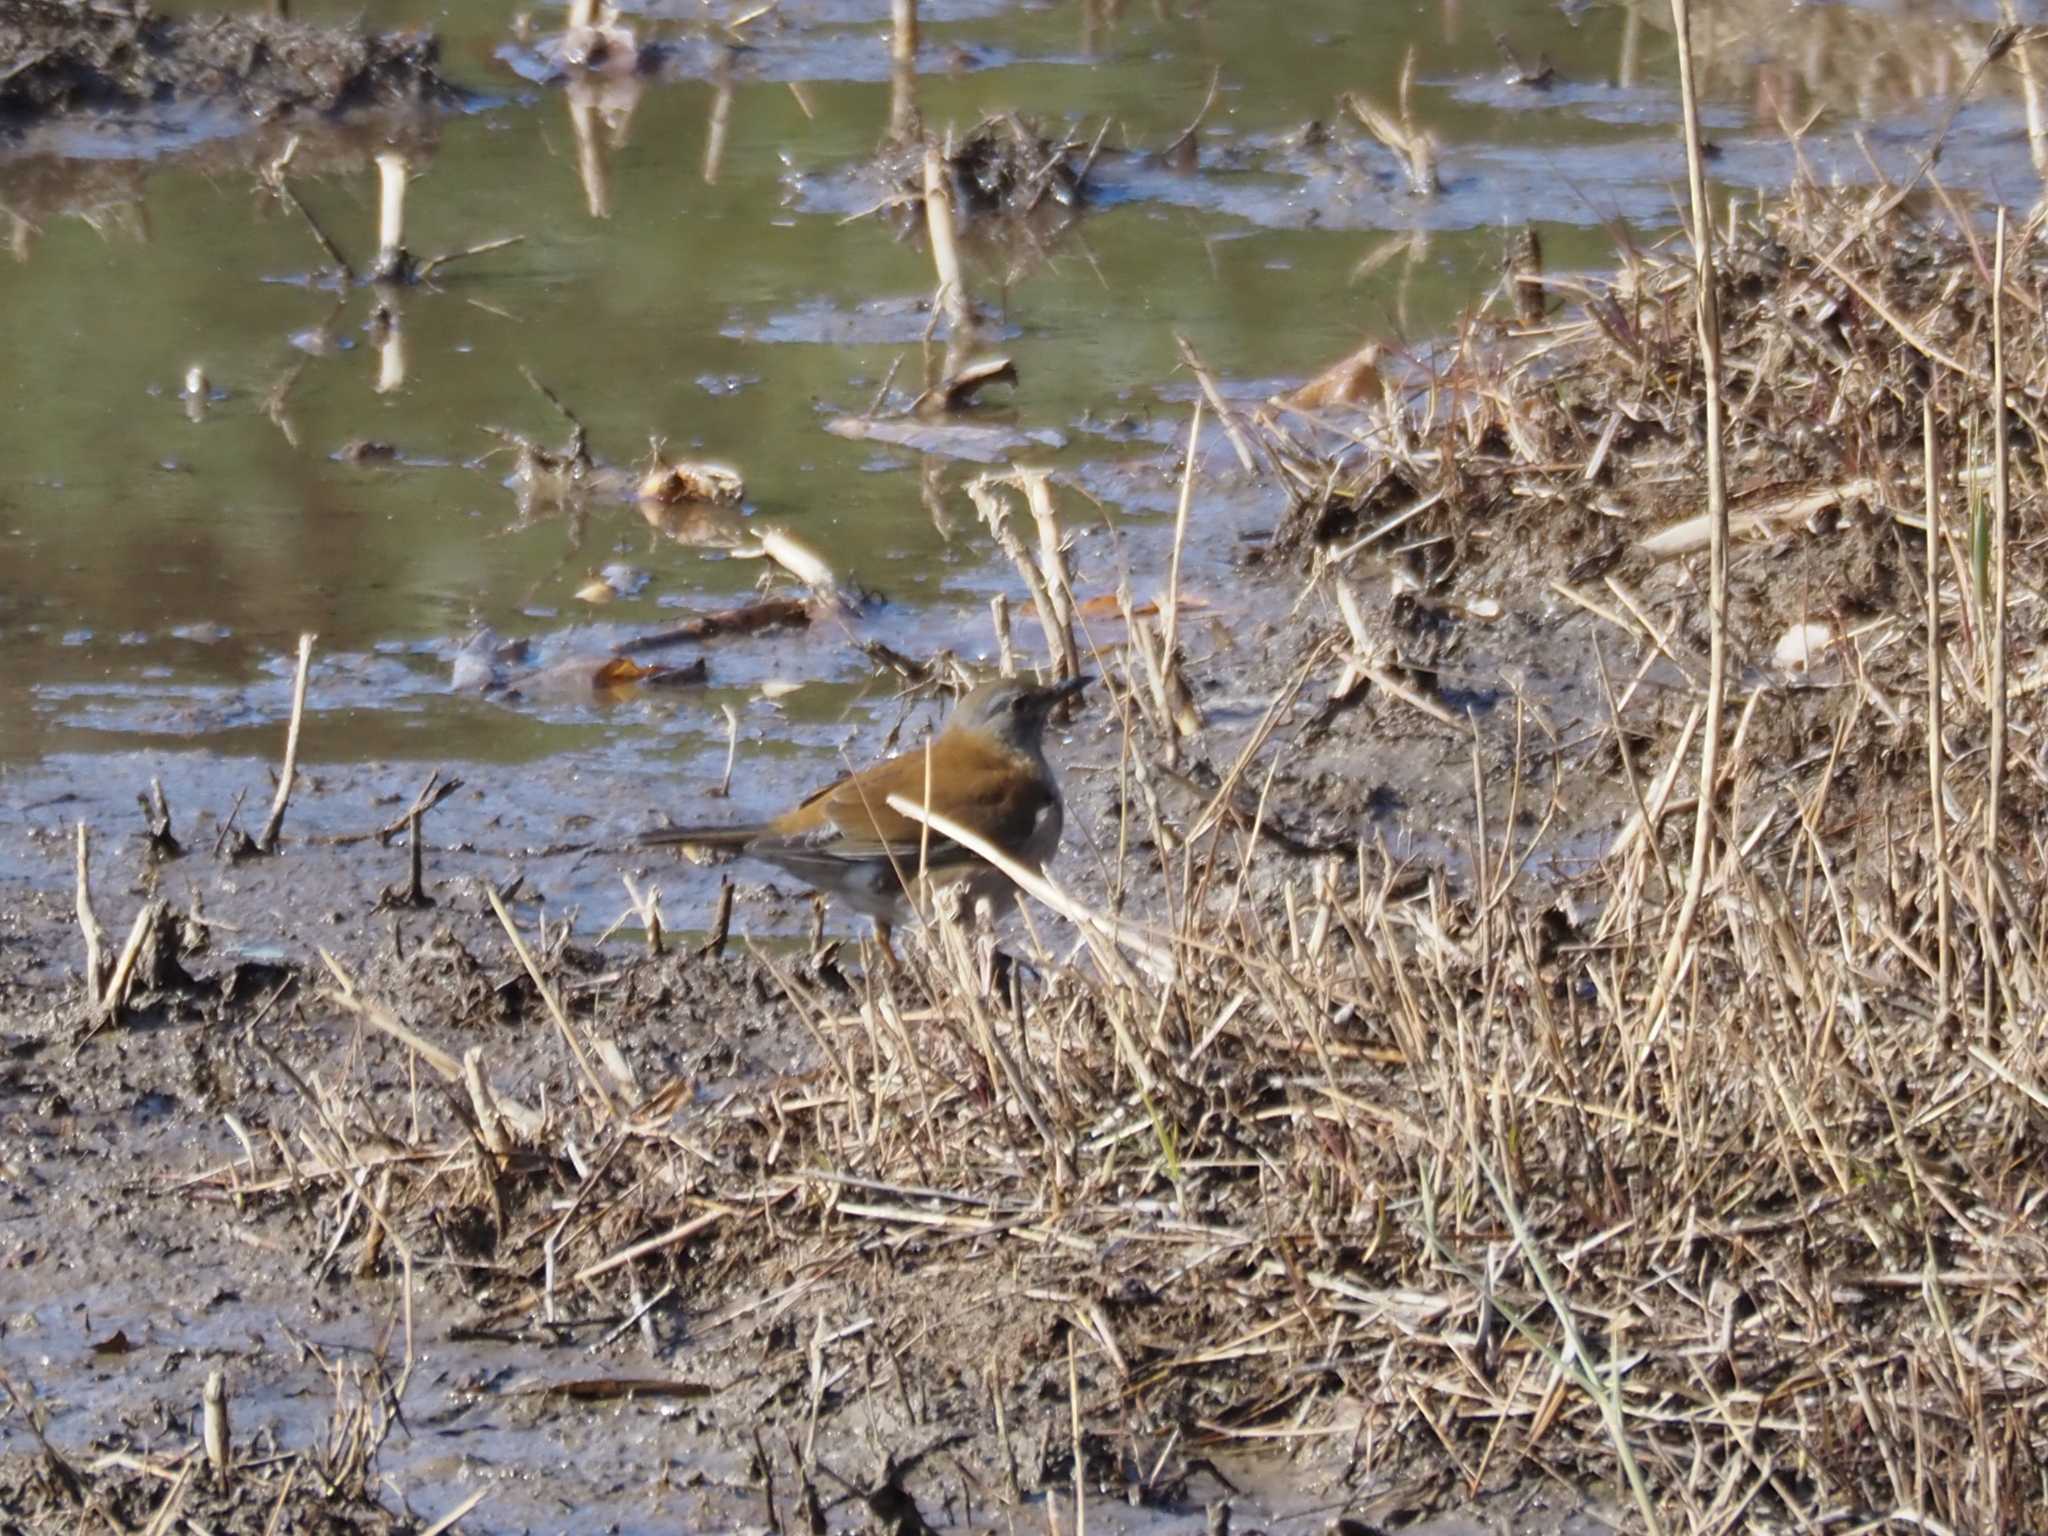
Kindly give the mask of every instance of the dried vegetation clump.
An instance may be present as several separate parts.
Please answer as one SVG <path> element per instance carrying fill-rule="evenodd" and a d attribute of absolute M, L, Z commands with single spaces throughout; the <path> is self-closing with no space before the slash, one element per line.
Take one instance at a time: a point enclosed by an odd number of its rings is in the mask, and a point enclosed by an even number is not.
<path fill-rule="evenodd" d="M 1904 709 L 1926 689 L 1922 609 L 1928 548 L 1922 405 L 1934 412 L 1939 576 L 1950 586 L 1942 636 L 1984 650 L 1992 479 L 1990 242 L 1982 224 L 1958 223 L 1945 200 L 1923 199 L 1910 211 L 1887 193 L 1841 198 L 1805 188 L 1728 230 L 1718 257 L 1733 558 L 1729 620 L 1743 658 L 1765 668 L 1796 652 L 1832 682 L 1855 673 L 1868 709 L 1841 711 L 1839 690 L 1819 691 L 1758 729 L 1798 728 L 1771 741 L 1791 759 L 1829 749 L 1837 725 L 1855 726 L 1836 754 L 1838 772 L 1892 786 L 1918 762 Z M 1512 313 L 1480 315 L 1435 354 L 1373 355 L 1380 376 L 1357 411 L 1300 391 L 1263 409 L 1260 439 L 1296 501 L 1279 541 L 1339 581 L 1392 572 L 1425 614 L 1475 597 L 1536 605 L 1588 621 L 1692 677 L 1706 656 L 1703 388 L 1690 257 L 1668 250 L 1628 250 L 1610 279 L 1511 271 Z M 2016 516 L 2036 505 L 2048 330 L 2041 325 L 2048 275 L 2036 225 L 2014 229 L 2007 254 L 2007 360 Z M 2036 541 L 2016 537 L 2010 561 L 2021 604 L 2048 579 Z M 2024 696 L 2038 688 L 2048 656 L 2028 643 L 2012 650 L 2013 686 Z M 1458 649 L 1458 635 L 1423 636 L 1419 624 L 1404 640 L 1411 660 Z M 2037 809 L 2039 785 L 2031 775 L 2011 788 Z M 1985 705 L 1981 679 L 1962 700 Z"/>
<path fill-rule="evenodd" d="M 556 1040 L 555 1088 L 511 1082 L 482 1044 L 457 1055 L 456 1012 L 399 1018 L 338 971 L 332 998 L 414 1062 L 402 1072 L 359 1050 L 339 1072 L 293 1075 L 304 1111 L 290 1139 L 217 1175 L 226 1193 L 316 1215 L 325 1272 L 458 1286 L 495 1336 L 588 1323 L 610 1341 L 676 1317 L 692 1342 L 673 1376 L 637 1368 L 575 1384 L 580 1396 L 743 1389 L 745 1419 L 781 1419 L 806 1446 L 847 1407 L 870 1440 L 974 1426 L 949 1463 L 997 1497 L 1070 1484 L 1169 1501 L 1220 1444 L 1334 1448 L 1359 1505 L 1396 1490 L 1410 1508 L 1540 1479 L 1611 1491 L 1646 1528 L 2035 1529 L 2048 1505 L 2048 1121 L 2038 724 L 2035 404 L 2045 297 L 2030 229 L 2005 252 L 2011 452 L 1989 422 L 1992 248 L 1983 236 L 1883 207 L 1799 200 L 1740 230 L 1724 270 L 1739 607 L 1732 738 L 1709 792 L 1717 811 L 1697 911 L 1679 917 L 1702 710 L 1696 557 L 1669 545 L 1699 503 L 1690 266 L 1638 253 L 1611 284 L 1546 280 L 1579 307 L 1520 333 L 1479 327 L 1371 423 L 1272 414 L 1265 441 L 1303 486 L 1303 534 L 1352 634 L 1317 640 L 1233 761 L 1209 766 L 1204 724 L 1152 706 L 1136 657 L 1117 681 L 1120 861 L 1105 906 L 1072 927 L 1027 923 L 1015 958 L 945 919 L 905 937 L 898 962 L 652 960 L 606 972 L 505 927 L 518 967 L 478 985 Z M 1612 711 L 1580 759 L 1628 786 L 1635 817 L 1565 881 L 1529 869 L 1571 784 L 1488 773 L 1476 739 L 1469 843 L 1444 870 L 1401 869 L 1363 841 L 1338 853 L 1268 838 L 1263 761 L 1308 691 L 1386 679 L 1349 590 L 1370 550 L 1434 582 L 1550 579 L 1560 622 L 1607 625 Z M 784 1020 L 805 1064 L 790 1072 L 735 1040 L 663 1055 L 628 1032 L 677 1008 L 695 1019 Z M 1796 679 L 1772 641 L 1790 612 L 1806 622 Z M 1458 717 L 1412 689 L 1401 698 L 1453 731 Z M 1312 458 L 1309 433 L 1352 434 L 1341 452 Z"/>
<path fill-rule="evenodd" d="M 955 214 L 964 230 L 993 229 L 998 232 L 1045 223 L 1063 224 L 1078 213 L 1086 198 L 1088 177 L 1101 150 L 1107 123 L 1092 137 L 1043 135 L 1036 123 L 1011 112 L 987 118 L 959 137 L 949 132 L 937 146 Z M 885 146 L 878 159 L 877 174 L 894 193 L 884 206 L 905 229 L 921 229 L 925 223 L 926 141 L 918 135 Z"/>

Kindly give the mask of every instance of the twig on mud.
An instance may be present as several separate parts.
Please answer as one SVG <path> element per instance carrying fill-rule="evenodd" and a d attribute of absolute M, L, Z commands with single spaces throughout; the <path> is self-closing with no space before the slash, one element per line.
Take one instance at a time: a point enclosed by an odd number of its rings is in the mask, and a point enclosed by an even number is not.
<path fill-rule="evenodd" d="M 480 1505 L 491 1490 L 487 1488 L 480 1488 L 475 1490 L 436 1522 L 422 1532 L 420 1536 L 444 1536 Z"/>
<path fill-rule="evenodd" d="M 489 881 L 479 881 L 481 887 L 521 962 L 588 1086 L 603 1109 L 607 1120 L 618 1121 L 621 1111 L 587 1057 L 582 1041 L 572 1026 L 555 993 L 542 975 L 538 965 L 494 886 Z"/>
<path fill-rule="evenodd" d="M 706 941 L 697 952 L 701 958 L 721 958 L 729 937 L 735 889 L 730 877 L 721 877 L 720 888 L 714 911 L 713 921 Z"/>
<path fill-rule="evenodd" d="M 207 1461 L 220 1487 L 225 1488 L 231 1484 L 233 1455 L 225 1374 L 217 1368 L 207 1374 L 202 1391 L 203 1428 L 202 1439 Z"/>
<path fill-rule="evenodd" d="M 147 794 L 137 796 L 145 817 L 148 850 L 151 857 L 157 859 L 174 859 L 181 856 L 184 850 L 172 831 L 172 814 L 160 778 L 152 775 Z"/>
<path fill-rule="evenodd" d="M 134 980 L 135 970 L 146 943 L 168 910 L 167 904 L 159 899 L 146 902 L 138 913 L 104 991 L 98 1016 L 87 1038 L 106 1025 L 117 1020 L 126 1003 Z"/>
<path fill-rule="evenodd" d="M 317 952 L 340 988 L 334 997 L 346 1011 L 399 1042 L 422 1059 L 449 1084 L 460 1084 L 464 1079 L 463 1067 L 459 1060 L 404 1026 L 387 1007 L 361 994 L 335 956 L 323 948 Z"/>
<path fill-rule="evenodd" d="M 403 885 L 387 887 L 380 895 L 377 905 L 379 911 L 400 909 L 418 911 L 433 907 L 437 903 L 427 894 L 424 884 L 423 812 L 416 807 L 408 811 L 407 880 Z"/>
<path fill-rule="evenodd" d="M 629 1246 L 576 1272 L 571 1278 L 572 1283 L 581 1285 L 635 1261 L 673 1246 L 715 1225 L 734 1212 L 723 1206 L 715 1206 L 661 1233 Z"/>
<path fill-rule="evenodd" d="M 405 811 L 375 829 L 362 832 L 337 834 L 314 840 L 336 847 L 349 846 L 374 839 L 384 845 L 401 832 L 408 831 L 415 816 L 423 816 L 464 786 L 460 778 L 441 778 L 441 769 L 431 771 L 429 778 Z"/>
<path fill-rule="evenodd" d="M 75 912 L 86 949 L 84 978 L 88 1011 L 96 1015 L 99 1011 L 106 974 L 106 936 L 95 911 L 91 895 L 89 871 L 89 831 L 83 819 L 76 823 L 75 885 Z"/>
<path fill-rule="evenodd" d="M 703 615 L 678 625 L 623 641 L 612 649 L 615 656 L 633 656 L 674 645 L 692 643 L 732 634 L 750 634 L 771 628 L 802 627 L 812 622 L 809 607 L 801 598 L 768 598 L 740 607 Z"/>
<path fill-rule="evenodd" d="M 294 782 L 314 634 L 302 633 L 299 641 L 289 724 L 281 773 L 271 808 L 260 834 L 252 846 L 254 851 L 268 854 L 276 852 L 277 839 L 284 821 Z"/>

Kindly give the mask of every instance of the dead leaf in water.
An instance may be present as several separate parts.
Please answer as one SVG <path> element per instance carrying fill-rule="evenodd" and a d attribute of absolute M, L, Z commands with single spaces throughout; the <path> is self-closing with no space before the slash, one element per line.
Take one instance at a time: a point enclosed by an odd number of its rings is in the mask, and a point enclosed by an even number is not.
<path fill-rule="evenodd" d="M 702 656 L 681 667 L 639 662 L 621 655 L 584 655 L 563 659 L 511 683 L 508 692 L 514 695 L 562 695 L 611 693 L 630 688 L 695 685 L 706 681 L 708 666 Z"/>
<path fill-rule="evenodd" d="M 1019 382 L 1018 372 L 1012 360 L 1006 356 L 983 359 L 964 366 L 944 380 L 940 385 L 918 397 L 909 408 L 913 414 L 924 417 L 936 417 L 965 410 L 972 405 L 979 390 L 996 383 L 1006 383 L 1014 388 Z"/>
<path fill-rule="evenodd" d="M 126 1334 L 124 1329 L 107 1338 L 89 1343 L 88 1347 L 91 1354 L 98 1356 L 113 1356 L 124 1355 L 132 1351 L 135 1347 Z"/>
<path fill-rule="evenodd" d="M 663 505 L 681 502 L 735 505 L 744 498 L 744 481 L 739 471 L 731 466 L 717 463 L 684 461 L 674 462 L 658 461 L 640 481 L 637 493 L 639 500 Z"/>

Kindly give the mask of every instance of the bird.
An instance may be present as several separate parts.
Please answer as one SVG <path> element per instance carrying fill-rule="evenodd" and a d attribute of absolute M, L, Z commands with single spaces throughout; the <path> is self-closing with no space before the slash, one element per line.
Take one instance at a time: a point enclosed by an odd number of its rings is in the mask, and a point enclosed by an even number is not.
<path fill-rule="evenodd" d="M 965 847 L 888 806 L 895 795 L 963 826 L 1036 873 L 1059 847 L 1064 819 L 1063 797 L 1042 747 L 1049 712 L 1093 680 L 1085 675 L 1044 686 L 1016 677 L 983 682 L 961 698 L 940 732 L 923 745 L 831 782 L 769 821 L 739 825 L 663 827 L 641 834 L 642 846 L 680 845 L 729 850 L 775 865 L 872 919 L 885 946 L 892 927 L 917 911 L 909 887 L 957 892 L 971 905 L 1011 890 L 1009 878 Z"/>

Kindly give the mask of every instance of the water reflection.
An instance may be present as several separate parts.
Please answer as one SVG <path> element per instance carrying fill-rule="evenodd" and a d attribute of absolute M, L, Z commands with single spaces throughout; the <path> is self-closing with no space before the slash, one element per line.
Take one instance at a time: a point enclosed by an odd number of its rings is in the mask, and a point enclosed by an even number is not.
<path fill-rule="evenodd" d="M 62 689 L 94 686 L 111 698 L 245 679 L 309 622 L 337 655 L 418 646 L 446 660 L 470 621 L 533 625 L 569 570 L 629 552 L 652 568 L 647 604 L 721 604 L 752 578 L 715 554 L 743 541 L 751 514 L 791 525 L 896 597 L 897 644 L 987 644 L 989 601 L 1008 579 L 961 500 L 955 456 L 1046 461 L 1085 483 L 1120 486 L 1142 516 L 1164 446 L 1087 425 L 1185 410 L 1172 333 L 1186 330 L 1227 386 L 1280 394 L 1367 334 L 1427 339 L 1499 283 L 1503 233 L 1535 218 L 1553 271 L 1607 263 L 1610 219 L 1651 233 L 1669 226 L 1677 171 L 1667 16 L 1660 0 L 1563 10 L 1481 0 L 1363 21 L 1354 0 L 1300 0 L 1281 29 L 1260 9 L 1087 1 L 1050 9 L 990 0 L 882 7 L 653 4 L 587 13 L 585 46 L 508 46 L 502 7 L 453 0 L 444 51 L 497 93 L 482 110 L 175 135 L 101 126 L 90 159 L 24 140 L 0 152 L 0 234 L 9 244 L 10 410 L 21 446 L 0 488 L 20 618 L 0 639 L 4 753 L 32 757 L 67 728 Z M 1700 16 L 1725 187 L 1781 187 L 1797 165 L 1781 124 L 1801 130 L 1821 175 L 1868 176 L 1848 129 L 1868 122 L 1879 163 L 1909 170 L 1936 118 L 1982 62 L 1994 19 L 1935 5 L 1785 8 L 1743 0 Z M 2040 46 L 2030 35 L 1980 78 L 1940 165 L 1951 189 L 1989 188 L 2046 162 Z M 637 507 L 627 458 L 650 433 L 744 467 L 750 508 Z M 1442 145 L 1439 198 L 1411 198 L 1392 155 L 1332 109 L 1344 91 L 1395 103 L 1411 43 L 1410 116 Z M 528 366 L 571 403 L 602 451 L 564 442 L 520 373 Z M 1046 192 L 1015 218 L 978 202 L 1003 157 Z M 934 232 L 921 131 L 952 127 L 956 153 L 937 172 L 954 228 Z M 1018 381 L 997 403 L 949 408 L 963 380 L 1009 360 Z M 500 259 L 453 267 L 432 255 L 501 231 L 527 240 Z M 866 658 L 815 645 L 803 657 L 818 677 L 850 684 Z M 1502 73 L 1499 34 L 1522 60 L 1556 64 L 1550 90 Z M 422 748 L 367 700 L 364 735 L 400 752 Z M 394 251 L 410 251 L 414 285 L 357 285 Z M 566 110 L 574 173 L 533 174 L 561 144 Z M 483 422 L 525 423 L 487 456 Z M 508 720 L 500 751 L 543 750 Z M 203 398 L 181 390 L 195 360 L 209 377 Z M 1086 173 L 1073 196 L 1053 163 Z M 170 636 L 225 629 L 205 647 Z"/>

